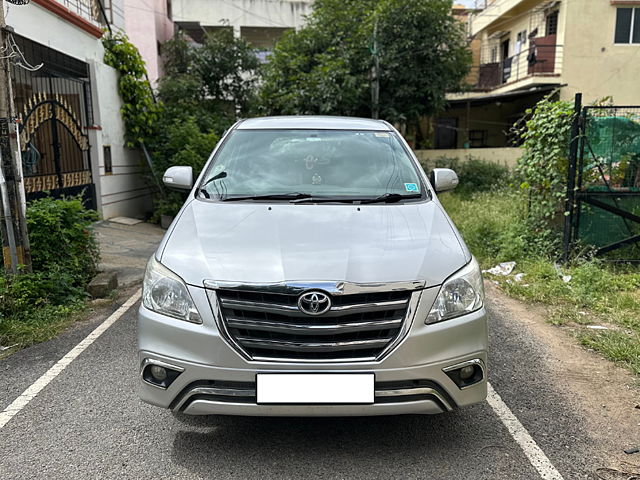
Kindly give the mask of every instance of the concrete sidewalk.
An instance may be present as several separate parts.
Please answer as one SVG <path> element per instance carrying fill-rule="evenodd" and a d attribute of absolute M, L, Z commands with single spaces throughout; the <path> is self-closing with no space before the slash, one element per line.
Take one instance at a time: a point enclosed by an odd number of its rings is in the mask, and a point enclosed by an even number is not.
<path fill-rule="evenodd" d="M 146 265 L 149 259 L 153 255 L 165 234 L 165 230 L 156 225 L 143 222 L 130 225 L 107 220 L 99 222 L 96 227 L 97 236 L 101 249 L 102 262 L 100 266 L 100 270 L 116 270 L 118 275 L 118 287 L 124 287 L 137 283 L 141 283 Z"/>

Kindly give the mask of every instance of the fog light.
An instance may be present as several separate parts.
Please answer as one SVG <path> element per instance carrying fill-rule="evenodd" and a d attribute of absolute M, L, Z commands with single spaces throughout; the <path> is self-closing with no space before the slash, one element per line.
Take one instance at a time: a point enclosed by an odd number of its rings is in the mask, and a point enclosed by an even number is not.
<path fill-rule="evenodd" d="M 183 367 L 170 364 L 159 360 L 151 359 L 146 359 L 142 362 L 141 369 L 141 377 L 143 382 L 155 387 L 163 389 L 168 388 L 185 369 Z"/>
<path fill-rule="evenodd" d="M 475 371 L 475 370 L 474 366 L 467 366 L 460 369 L 460 370 L 459 376 L 461 380 L 466 380 L 470 378 L 474 375 Z"/>
<path fill-rule="evenodd" d="M 443 372 L 461 389 L 464 389 L 470 387 L 479 383 L 485 379 L 485 363 L 480 359 L 476 359 L 443 368 Z"/>
<path fill-rule="evenodd" d="M 152 365 L 150 371 L 151 371 L 151 375 L 157 380 L 161 382 L 162 381 L 167 377 L 167 371 L 162 367 L 156 365 Z"/>

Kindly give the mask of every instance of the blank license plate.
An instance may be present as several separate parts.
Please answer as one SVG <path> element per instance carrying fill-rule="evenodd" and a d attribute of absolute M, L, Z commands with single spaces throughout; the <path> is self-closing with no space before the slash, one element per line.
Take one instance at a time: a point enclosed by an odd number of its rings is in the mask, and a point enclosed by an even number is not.
<path fill-rule="evenodd" d="M 257 404 L 374 404 L 374 373 L 370 374 L 257 374 Z"/>

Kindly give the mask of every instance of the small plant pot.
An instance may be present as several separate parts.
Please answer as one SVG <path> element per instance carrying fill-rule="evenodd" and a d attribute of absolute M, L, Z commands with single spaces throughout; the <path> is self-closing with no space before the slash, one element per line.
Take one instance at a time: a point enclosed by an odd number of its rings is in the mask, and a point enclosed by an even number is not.
<path fill-rule="evenodd" d="M 166 215 L 160 215 L 160 224 L 163 229 L 167 230 L 175 218 L 174 216 Z"/>

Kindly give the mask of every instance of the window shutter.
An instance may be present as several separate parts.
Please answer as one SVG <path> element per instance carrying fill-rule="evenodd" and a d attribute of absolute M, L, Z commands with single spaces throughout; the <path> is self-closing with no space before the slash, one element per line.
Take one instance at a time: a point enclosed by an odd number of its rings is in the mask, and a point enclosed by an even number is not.
<path fill-rule="evenodd" d="M 633 9 L 629 8 L 617 8 L 616 23 L 615 38 L 614 43 L 623 44 L 628 44 L 630 40 L 632 17 Z"/>

